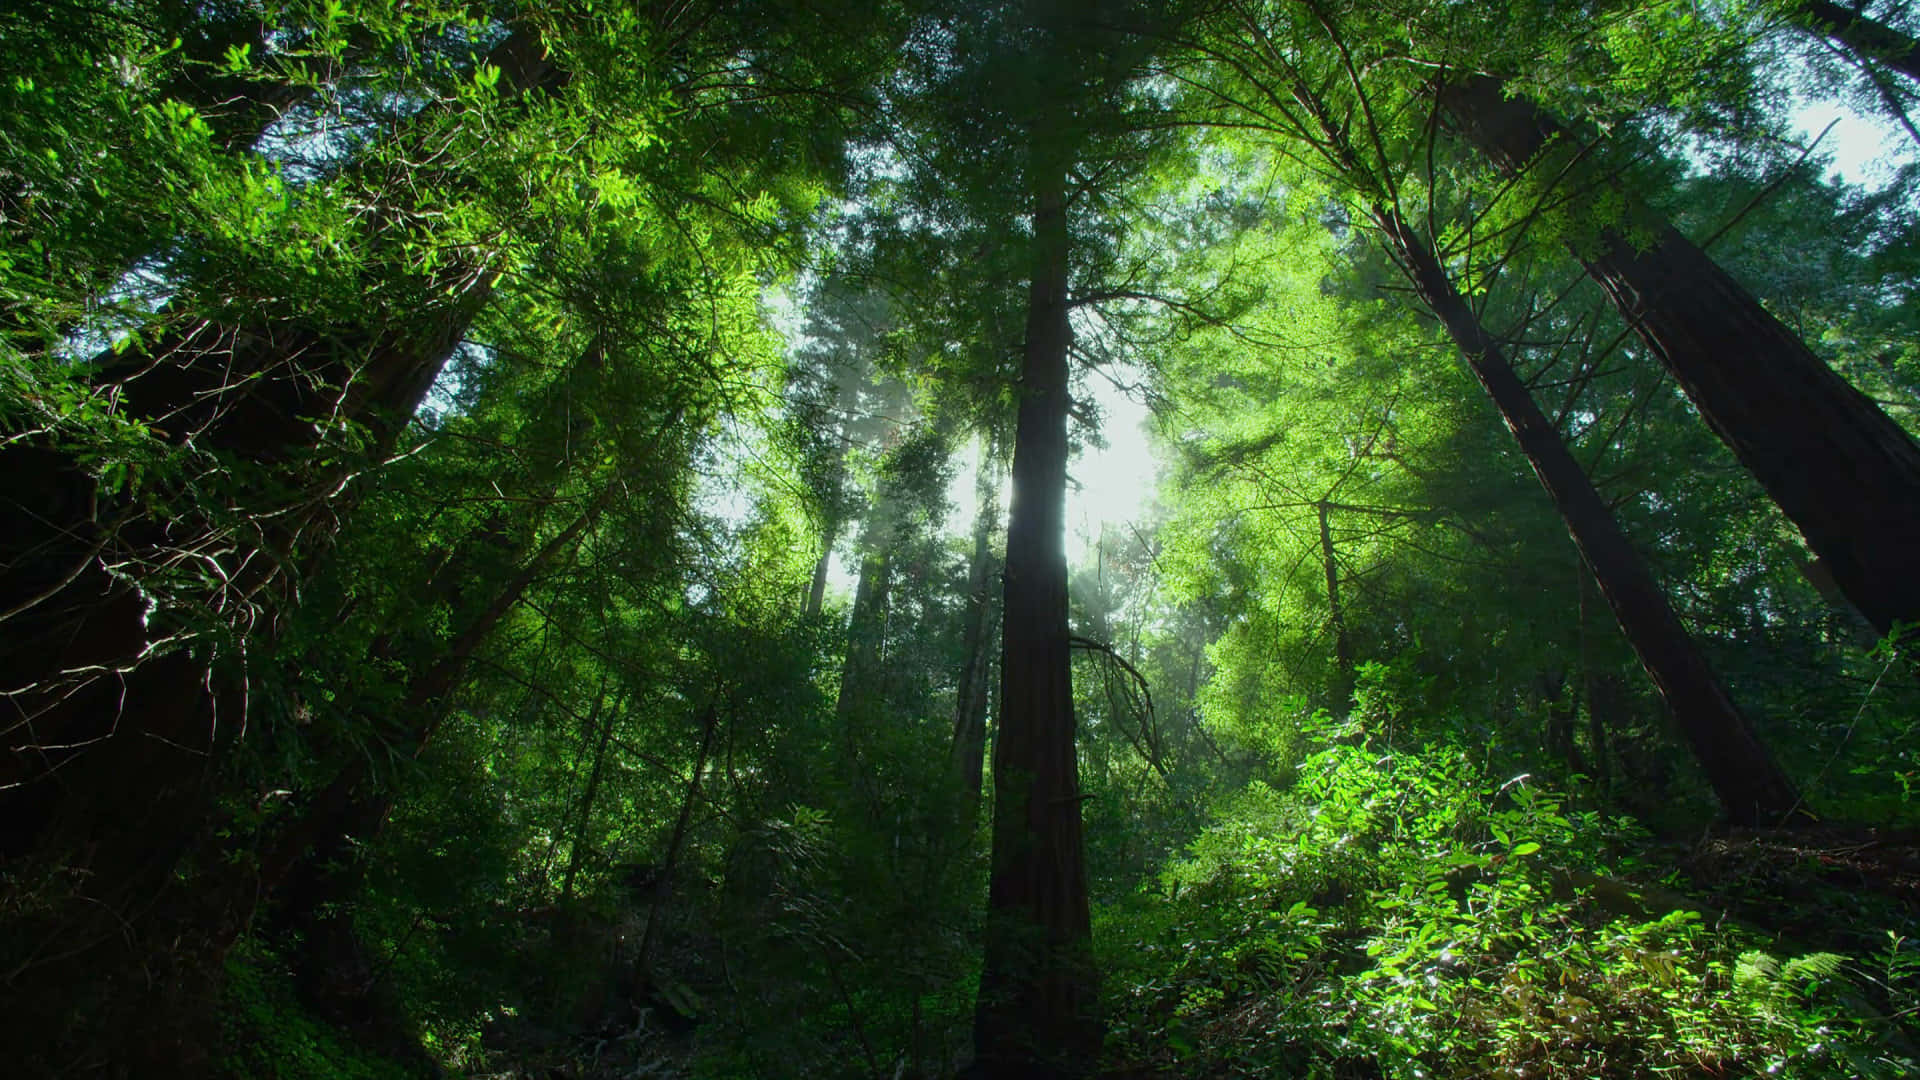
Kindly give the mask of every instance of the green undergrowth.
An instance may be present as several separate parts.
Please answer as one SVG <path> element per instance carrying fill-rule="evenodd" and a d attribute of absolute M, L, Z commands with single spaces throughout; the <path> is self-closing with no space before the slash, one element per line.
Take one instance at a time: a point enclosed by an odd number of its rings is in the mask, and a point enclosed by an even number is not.
<path fill-rule="evenodd" d="M 412 1074 L 403 1066 L 361 1046 L 335 1026 L 314 1016 L 299 1002 L 283 960 L 272 951 L 249 940 L 227 955 L 221 1018 L 223 1051 L 215 1062 L 215 1074 L 239 1080 L 408 1080 Z"/>
<path fill-rule="evenodd" d="M 1097 912 L 1116 1055 L 1128 1070 L 1158 1075 L 1443 1078 L 1693 1076 L 1896 1077 L 1920 1071 L 1906 1019 L 1920 1006 L 1920 952 L 1891 930 L 1877 949 L 1845 954 L 1794 948 L 1759 931 L 1703 915 L 1667 889 L 1634 885 L 1632 853 L 1647 841 L 1631 821 L 1570 809 L 1567 800 L 1532 777 L 1495 778 L 1479 772 L 1461 747 L 1433 746 L 1410 753 L 1338 745 L 1307 758 L 1285 791 L 1257 782 L 1216 806 L 1212 822 L 1155 884 Z"/>

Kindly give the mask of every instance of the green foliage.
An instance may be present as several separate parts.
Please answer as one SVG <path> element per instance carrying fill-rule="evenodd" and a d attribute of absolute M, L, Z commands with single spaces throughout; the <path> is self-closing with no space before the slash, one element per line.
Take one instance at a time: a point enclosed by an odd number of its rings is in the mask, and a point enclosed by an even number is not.
<path fill-rule="evenodd" d="M 192 766 L 153 775 L 184 827 L 133 846 L 166 888 L 112 893 L 82 806 L 38 794 L 90 775 L 34 727 L 60 703 L 14 679 L 3 797 L 70 831 L 0 852 L 0 986 L 28 1004 L 8 1021 L 53 1048 L 23 1061 L 129 1070 L 165 1051 L 232 1077 L 399 1077 L 432 1063 L 470 1075 L 947 1076 L 967 1063 L 989 866 L 977 799 L 955 763 L 963 672 L 991 672 L 998 649 L 967 617 L 1017 587 L 969 542 L 947 496 L 969 442 L 992 489 L 1020 406 L 1034 172 L 1057 156 L 1068 170 L 1075 451 L 1101 444 L 1097 386 L 1138 371 L 1167 473 L 1149 518 L 1107 534 L 1069 580 L 1081 809 L 1115 1068 L 1189 1076 L 1454 1077 L 1911 1074 L 1920 973 L 1911 914 L 1877 898 L 1912 886 L 1897 838 L 1699 836 L 1712 810 L 1631 650 L 1504 424 L 1371 231 L 1390 210 L 1430 242 L 1775 752 L 1823 814 L 1882 825 L 1916 821 L 1920 702 L 1907 644 L 1871 641 L 1758 487 L 1685 403 L 1574 257 L 1609 227 L 1644 245 L 1654 210 L 1697 238 L 1858 388 L 1911 427 L 1920 412 L 1920 244 L 1909 168 L 1872 193 L 1830 181 L 1787 146 L 1784 82 L 1874 90 L 1871 78 L 1790 62 L 1780 4 L 1165 4 L 1080 28 L 1073 4 L 563 3 L 221 2 L 0 6 L 0 508 L 22 536 L 0 553 L 0 667 L 46 655 L 127 697 L 101 712 L 139 748 L 96 787 L 120 789 L 190 728 Z M 1493 180 L 1434 108 L 1437 76 L 1491 71 L 1596 144 L 1550 146 L 1526 181 Z M 150 669 L 191 659 L 193 694 L 146 697 Z M 74 643 L 116 618 L 132 645 L 100 657 Z"/>
<path fill-rule="evenodd" d="M 1309 756 L 1287 790 L 1257 783 L 1216 806 L 1212 823 L 1159 881 L 1100 911 L 1102 952 L 1112 971 L 1119 1058 L 1199 1074 L 1220 1069 L 1330 1077 L 1367 1074 L 1398 1076 L 1650 1075 L 1703 1068 L 1794 1076 L 1895 1076 L 1911 1068 L 1890 1025 L 1860 994 L 1853 972 L 1890 959 L 1911 968 L 1898 940 L 1880 957 L 1806 951 L 1782 960 L 1756 947 L 1750 930 L 1709 927 L 1696 911 L 1664 909 L 1616 879 L 1619 846 L 1640 842 L 1629 823 L 1566 809 L 1561 798 L 1524 775 L 1496 783 L 1457 748 L 1435 744 L 1419 751 L 1384 752 L 1377 746 L 1339 746 Z"/>
<path fill-rule="evenodd" d="M 227 955 L 223 1002 L 222 1057 L 214 1064 L 220 1074 L 240 1080 L 405 1080 L 413 1074 L 395 1063 L 355 1046 L 350 1038 L 302 1008 L 283 960 L 271 951 L 247 945 Z"/>

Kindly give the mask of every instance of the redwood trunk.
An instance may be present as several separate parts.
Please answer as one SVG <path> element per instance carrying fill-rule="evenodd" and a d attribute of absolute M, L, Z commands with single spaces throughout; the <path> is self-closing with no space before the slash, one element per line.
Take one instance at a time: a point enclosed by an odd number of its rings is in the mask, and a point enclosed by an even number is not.
<path fill-rule="evenodd" d="M 1322 499 L 1317 506 L 1319 536 L 1333 641 L 1336 671 L 1331 693 L 1335 711 L 1344 716 L 1350 708 L 1354 684 L 1354 658 L 1346 628 L 1340 594 L 1337 561 L 1330 528 L 1330 510 L 1328 502 Z"/>
<path fill-rule="evenodd" d="M 1795 788 L 1775 764 L 1686 631 L 1644 563 L 1555 429 L 1415 229 L 1392 213 L 1382 211 L 1378 222 L 1406 266 L 1417 293 L 1444 326 L 1496 406 L 1556 507 L 1628 641 L 1672 713 L 1729 818 L 1743 824 L 1774 824 L 1796 813 L 1800 804 Z"/>
<path fill-rule="evenodd" d="M 665 915 L 692 818 L 692 813 L 711 751 L 718 724 L 718 704 L 709 704 L 701 716 L 702 731 L 701 740 L 683 801 L 674 825 L 660 868 L 660 879 L 649 908 L 648 917 L 632 970 L 634 983 L 643 991 L 652 986 L 652 957 L 660 939 L 659 927 Z"/>
<path fill-rule="evenodd" d="M 1104 1035 L 1097 1011 L 1098 978 L 1093 963 L 1070 673 L 1064 507 L 1067 459 L 1068 363 L 1066 168 L 1036 136 L 1033 266 L 1013 462 L 1004 583 L 1002 709 L 993 756 L 995 789 L 988 919 L 975 1025 L 976 1073 L 987 1076 L 1066 1076 L 1092 1069 Z"/>
<path fill-rule="evenodd" d="M 96 899 L 111 905 L 117 887 L 140 893 L 178 857 L 201 816 L 206 768 L 245 726 L 246 689 L 215 667 L 204 635 L 195 654 L 169 639 L 186 616 L 205 618 L 239 639 L 270 641 L 300 573 L 325 549 L 351 496 L 352 465 L 388 448 L 491 293 L 493 273 L 479 261 L 410 282 L 422 299 L 403 319 L 392 313 L 366 325 L 312 327 L 290 317 L 237 327 L 202 319 L 96 364 L 88 382 L 113 390 L 122 414 L 148 425 L 156 439 L 221 455 L 190 462 L 199 503 L 166 516 L 151 509 L 144 495 L 181 499 L 179 485 L 149 482 L 131 495 L 97 479 L 91 466 L 45 441 L 13 443 L 0 456 L 0 660 L 0 692 L 10 713 L 0 760 L 0 854 L 18 854 L 58 846 L 88 853 Z M 567 82 L 530 35 L 513 35 L 488 55 L 502 69 L 502 86 L 518 92 L 549 91 Z M 368 450 L 328 453 L 329 432 L 315 417 L 362 424 L 372 436 Z M 200 577 L 160 589 L 162 566 Z"/>
<path fill-rule="evenodd" d="M 1860 56 L 1883 63 L 1912 79 L 1920 80 L 1920 43 L 1911 36 L 1883 22 L 1866 16 L 1830 0 L 1809 0 L 1801 8 L 1800 17 L 1811 28 L 1840 42 Z"/>
<path fill-rule="evenodd" d="M 991 540 L 998 525 L 998 488 L 988 478 L 993 467 L 990 454 L 983 454 L 977 490 L 980 502 L 974 529 L 974 548 L 969 571 L 969 587 L 963 632 L 963 667 L 958 686 L 952 750 L 964 798 L 962 824 L 970 833 L 974 822 L 983 779 L 987 719 L 989 714 L 991 655 L 995 636 L 992 618 L 994 611 L 991 592 L 996 566 Z"/>
<path fill-rule="evenodd" d="M 563 905 L 571 901 L 577 876 L 584 864 L 592 825 L 592 816 L 614 728 L 618 710 L 609 710 L 603 722 L 599 719 L 606 702 L 605 679 L 603 675 L 600 690 L 588 719 L 589 725 L 599 722 L 599 731 L 585 788 L 578 811 L 578 819 L 564 874 L 560 896 Z"/>
<path fill-rule="evenodd" d="M 1616 229 L 1605 230 L 1585 263 L 1627 321 L 1669 371 L 1705 420 L 1775 501 L 1829 568 L 1837 585 L 1882 635 L 1893 634 L 1896 624 L 1920 622 L 1920 444 L 1875 404 L 1834 372 L 1752 295 L 1693 244 L 1664 222 L 1650 221 L 1655 242 L 1642 251 Z M 1517 173 L 1549 142 L 1565 135 L 1556 121 L 1528 101 L 1506 98 L 1499 81 L 1482 77 L 1448 88 L 1441 97 L 1467 134 L 1505 173 Z"/>
<path fill-rule="evenodd" d="M 819 617 L 823 609 L 825 593 L 830 571 L 833 545 L 837 539 L 837 522 L 830 522 L 821 539 L 822 549 L 815 563 L 804 608 L 804 615 L 809 619 Z"/>
<path fill-rule="evenodd" d="M 353 466 L 314 460 L 332 434 L 316 417 L 365 424 L 376 459 L 413 412 L 492 290 L 493 273 L 477 262 L 409 282 L 422 302 L 367 325 L 310 327 L 291 317 L 243 327 L 196 320 L 124 354 L 106 353 L 87 380 L 102 392 L 111 387 L 122 414 L 148 425 L 158 440 L 224 455 L 211 464 L 195 459 L 197 497 L 223 504 L 182 508 L 169 518 L 95 477 L 93 467 L 55 445 L 21 441 L 0 452 L 0 661 L 0 688 L 15 722 L 7 725 L 0 784 L 9 788 L 0 811 L 13 825 L 2 850 L 31 850 L 54 817 L 72 807 L 104 829 L 163 815 L 127 813 L 125 807 L 190 798 L 202 767 L 223 737 L 240 729 L 244 694 L 218 695 L 208 659 L 167 649 L 182 611 L 197 612 L 250 639 L 267 638 L 301 568 L 326 546 L 344 504 Z M 502 84 L 518 91 L 550 90 L 566 81 L 528 35 L 515 35 L 488 55 L 502 70 Z M 158 590 L 158 566 L 177 566 L 209 582 Z M 161 499 L 182 497 L 176 486 L 148 484 Z M 63 785 L 45 782 L 58 768 Z"/>
<path fill-rule="evenodd" d="M 846 468 L 845 461 L 848 442 L 847 424 L 844 419 L 837 428 L 840 448 L 834 467 L 829 477 L 820 536 L 821 549 L 814 568 L 804 609 L 807 618 L 816 618 L 822 613 L 833 551 L 843 525 L 841 510 Z M 843 400 L 850 395 L 843 389 L 839 394 Z"/>
<path fill-rule="evenodd" d="M 877 524 L 870 524 L 856 588 L 836 712 L 845 734 L 851 741 L 856 725 L 870 724 L 877 718 L 875 710 L 883 700 L 884 654 L 892 572 L 888 548 L 895 542 L 890 532 Z M 875 514 L 886 513 L 884 508 L 876 507 Z M 858 764 L 850 757 L 849 764 Z"/>
<path fill-rule="evenodd" d="M 297 923 L 305 910 L 343 898 L 358 887 L 356 841 L 370 840 L 386 821 L 396 794 L 391 784 L 375 785 L 370 756 L 361 753 L 329 783 L 262 861 L 256 893 L 268 899 L 286 882 L 281 921 Z M 392 712 L 412 727 L 395 739 L 415 759 L 427 748 L 447 710 L 449 697 L 475 654 L 537 579 L 590 528 L 620 487 L 612 483 L 564 530 L 545 543 L 448 645 L 445 653 L 408 681 L 406 694 Z"/>

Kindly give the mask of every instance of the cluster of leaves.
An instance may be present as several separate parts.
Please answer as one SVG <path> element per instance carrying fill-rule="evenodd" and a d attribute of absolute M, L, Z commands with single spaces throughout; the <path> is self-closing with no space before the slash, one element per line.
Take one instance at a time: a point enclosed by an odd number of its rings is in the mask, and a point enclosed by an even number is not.
<path fill-rule="evenodd" d="M 1413 752 L 1339 744 L 1309 756 L 1282 790 L 1257 782 L 1215 806 L 1214 821 L 1158 880 L 1100 913 L 1120 1057 L 1198 1075 L 1220 1069 L 1308 1076 L 1633 1076 L 1738 1071 L 1805 1077 L 1904 1076 L 1914 1067 L 1909 1032 L 1891 1016 L 1914 991 L 1912 954 L 1897 937 L 1879 954 L 1799 953 L 1738 926 L 1712 924 L 1670 892 L 1621 880 L 1644 836 L 1627 820 L 1573 808 L 1531 776 L 1489 777 L 1461 747 L 1435 743 Z"/>

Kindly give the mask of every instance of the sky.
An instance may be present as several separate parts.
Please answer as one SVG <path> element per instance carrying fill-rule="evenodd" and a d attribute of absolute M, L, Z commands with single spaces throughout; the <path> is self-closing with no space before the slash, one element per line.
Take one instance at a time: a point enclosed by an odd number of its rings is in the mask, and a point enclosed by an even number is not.
<path fill-rule="evenodd" d="M 1147 428 L 1151 413 L 1144 403 L 1120 391 L 1115 384 L 1137 381 L 1139 372 L 1122 368 L 1111 381 L 1094 373 L 1083 385 L 1099 411 L 1105 448 L 1086 446 L 1069 462 L 1069 489 L 1066 502 L 1067 552 L 1070 566 L 1090 559 L 1103 525 L 1116 529 L 1143 518 L 1155 491 L 1158 467 Z M 977 511 L 974 480 L 979 454 L 978 445 L 971 443 L 955 456 L 956 471 L 947 493 L 953 507 L 947 529 L 956 534 L 969 534 Z"/>
<path fill-rule="evenodd" d="M 1916 148 L 1911 138 L 1889 121 L 1855 112 L 1833 99 L 1806 100 L 1794 111 L 1793 122 L 1807 140 L 1815 139 L 1831 122 L 1832 126 L 1816 152 L 1827 154 L 1832 162 L 1828 177 L 1837 174 L 1847 182 L 1876 190 L 1882 188 L 1893 179 L 1894 168 L 1916 157 Z"/>

